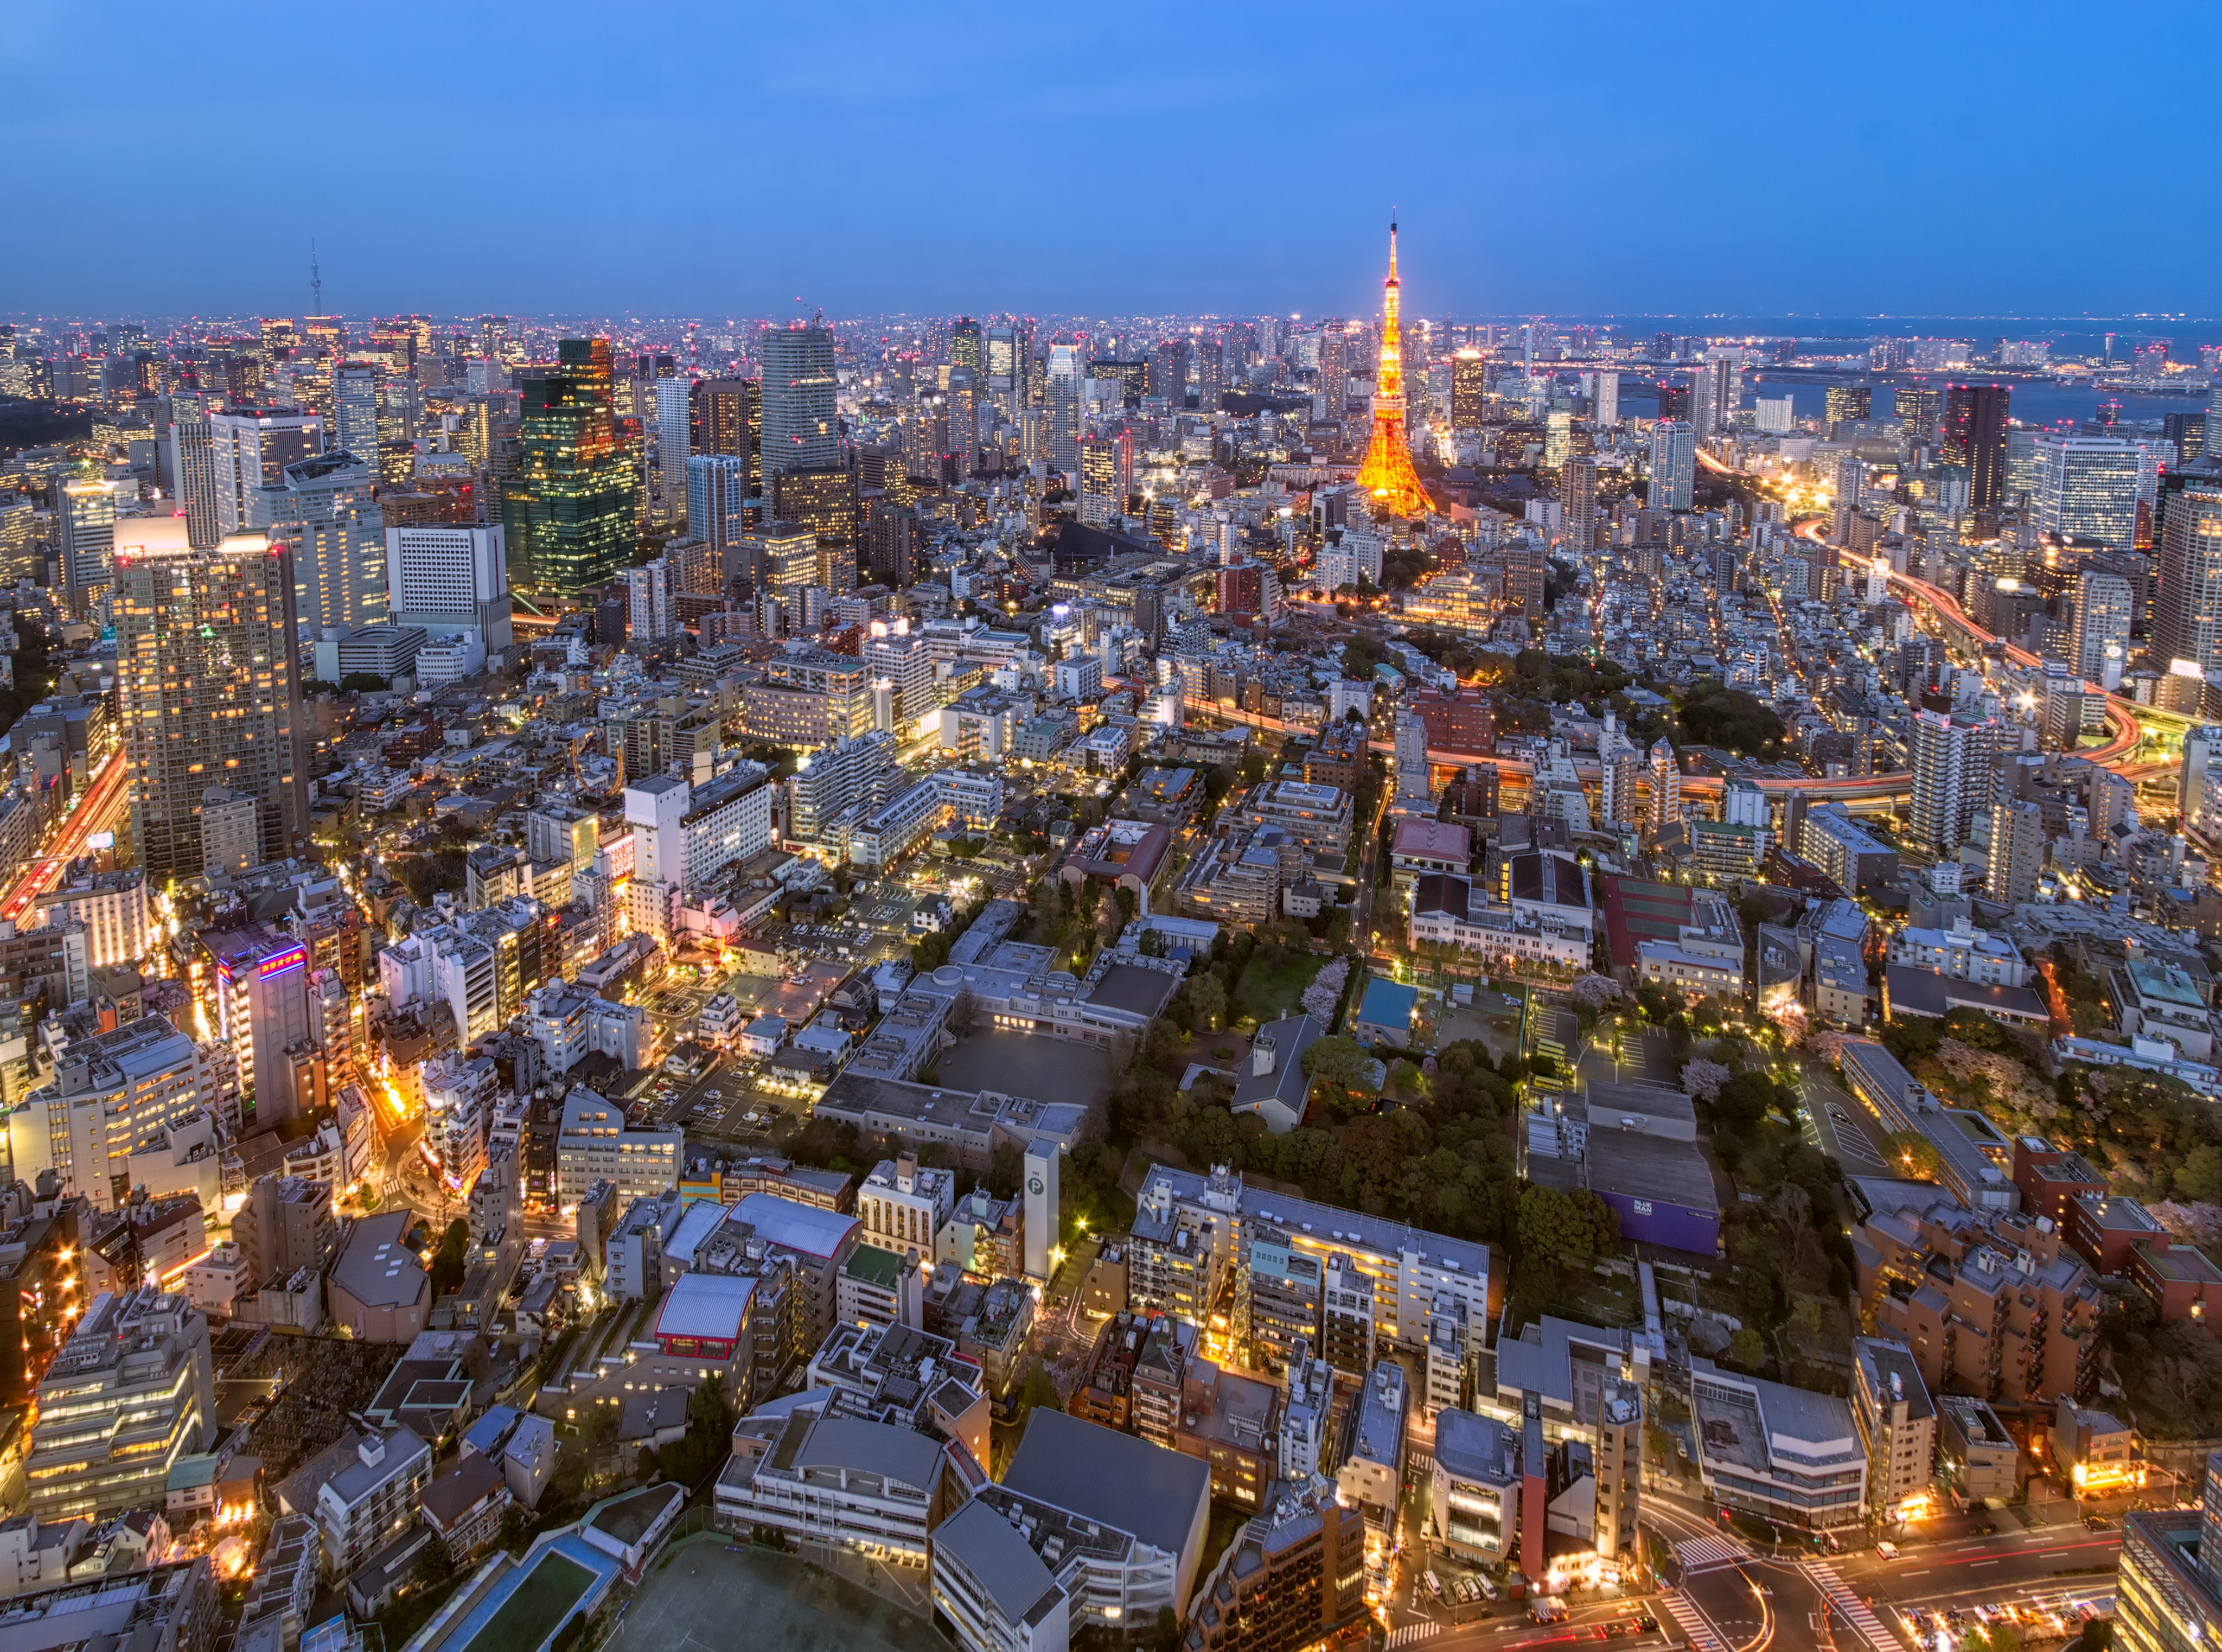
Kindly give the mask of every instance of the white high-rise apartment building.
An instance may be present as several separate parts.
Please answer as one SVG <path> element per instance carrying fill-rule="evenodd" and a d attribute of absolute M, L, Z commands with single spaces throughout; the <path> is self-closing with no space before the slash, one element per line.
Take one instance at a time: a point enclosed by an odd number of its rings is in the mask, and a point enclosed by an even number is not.
<path fill-rule="evenodd" d="M 2080 575 L 2075 598 L 2074 665 L 2079 678 L 2111 688 L 2118 684 L 2120 670 L 2129 651 L 2132 606 L 2131 589 L 2126 579 L 2118 575 L 2086 570 Z M 2106 683 L 2110 658 L 2114 683 Z"/>
<path fill-rule="evenodd" d="M 1767 829 L 1771 826 L 1771 806 L 1767 795 L 1756 782 L 1746 778 L 1730 777 L 1724 782 L 1723 819 L 1725 824 Z"/>
<path fill-rule="evenodd" d="M 1970 839 L 1972 824 L 1980 811 L 1988 811 L 1993 795 L 1993 758 L 2003 749 L 2004 733 L 1995 719 L 1963 718 L 1933 710 L 1921 710 L 1915 714 L 1912 743 L 1913 792 L 1909 823 L 1912 840 L 1940 857 L 1949 857 Z"/>
<path fill-rule="evenodd" d="M 2222 763 L 2222 726 L 2205 725 L 2187 731 L 2184 737 L 2179 785 L 2179 805 L 2187 823 L 2200 825 L 2205 813 L 2204 784 L 2206 775 Z"/>
<path fill-rule="evenodd" d="M 1649 755 L 1649 820 L 1654 831 L 1662 830 L 1681 820 L 1679 765 L 1672 744 L 1663 738 L 1654 744 Z"/>
<path fill-rule="evenodd" d="M 2138 502 L 2148 462 L 2138 443 L 2124 438 L 2088 437 L 2040 431 L 2034 444 L 2038 474 L 2035 506 L 2039 530 L 2046 533 L 2122 550 L 2134 547 Z"/>
<path fill-rule="evenodd" d="M 661 557 L 627 570 L 629 640 L 637 643 L 651 644 L 670 638 L 676 631 L 671 600 L 672 587 L 668 561 Z"/>
<path fill-rule="evenodd" d="M 1636 801 L 1638 783 L 1645 769 L 1644 751 L 1616 725 L 1612 712 L 1606 712 L 1606 725 L 1600 735 L 1600 818 L 1610 825 L 1635 826 L 1639 820 Z"/>
<path fill-rule="evenodd" d="M 901 782 L 895 738 L 887 731 L 875 729 L 808 753 L 788 782 L 790 833 L 800 842 L 836 841 L 837 823 L 844 814 L 874 808 L 891 797 Z"/>

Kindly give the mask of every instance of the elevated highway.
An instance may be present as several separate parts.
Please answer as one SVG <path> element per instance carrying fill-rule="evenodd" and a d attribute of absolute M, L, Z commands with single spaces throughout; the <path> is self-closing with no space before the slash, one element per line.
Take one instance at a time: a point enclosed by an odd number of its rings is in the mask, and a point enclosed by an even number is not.
<path fill-rule="evenodd" d="M 1754 783 L 1773 796 L 1802 790 L 1810 799 L 1880 809 L 1911 795 L 1911 775 L 1901 771 L 1880 776 L 1841 779 L 1757 777 Z M 1431 745 L 1427 753 L 1431 764 L 1449 768 L 1478 764 L 1494 767 L 1501 776 L 1532 782 L 1534 764 L 1523 759 Z M 1315 731 L 1259 713 L 1215 704 L 1196 713 L 1275 732 L 1309 735 Z M 1723 789 L 1722 776 L 1684 775 L 1679 783 L 1685 795 L 1717 799 Z M 1577 775 L 1588 782 L 1599 778 L 1602 764 L 1594 757 L 1577 757 L 1572 761 Z M 1368 743 L 1370 750 L 1394 757 L 1394 741 L 1371 738 Z"/>
<path fill-rule="evenodd" d="M 85 853 L 90 839 L 98 832 L 114 830 L 124 820 L 129 807 L 128 765 L 120 749 L 108 757 L 56 828 L 46 852 L 22 866 L 0 895 L 0 918 L 17 921 L 35 898 L 53 886 L 70 861 Z"/>

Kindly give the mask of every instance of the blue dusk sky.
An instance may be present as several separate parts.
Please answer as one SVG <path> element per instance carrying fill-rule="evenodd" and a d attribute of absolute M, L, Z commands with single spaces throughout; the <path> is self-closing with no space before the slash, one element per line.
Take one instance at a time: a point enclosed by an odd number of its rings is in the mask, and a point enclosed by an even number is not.
<path fill-rule="evenodd" d="M 507 3 L 350 6 L 15 0 L 0 38 L 0 148 L 13 189 L 0 254 L 0 313 L 302 313 L 314 236 L 330 311 L 736 316 L 869 312 L 1358 313 L 1374 307 L 1390 205 L 1403 218 L 1409 314 L 2221 315 L 2222 225 L 2192 181 L 2209 140 L 2200 72 L 2222 32 L 2213 9 L 2050 4 L 1348 4 L 874 5 Z"/>

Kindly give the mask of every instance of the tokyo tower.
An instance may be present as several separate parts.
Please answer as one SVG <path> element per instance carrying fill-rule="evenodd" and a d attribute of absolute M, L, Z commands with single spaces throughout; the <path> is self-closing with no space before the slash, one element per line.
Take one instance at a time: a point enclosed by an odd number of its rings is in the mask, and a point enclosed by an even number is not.
<path fill-rule="evenodd" d="M 1410 459 L 1405 427 L 1399 322 L 1400 289 L 1397 261 L 1397 225 L 1392 218 L 1389 269 L 1384 286 L 1384 321 L 1371 442 L 1358 477 L 1359 484 L 1376 499 L 1378 508 L 1406 517 L 1432 511 L 1432 503 L 1417 478 Z"/>

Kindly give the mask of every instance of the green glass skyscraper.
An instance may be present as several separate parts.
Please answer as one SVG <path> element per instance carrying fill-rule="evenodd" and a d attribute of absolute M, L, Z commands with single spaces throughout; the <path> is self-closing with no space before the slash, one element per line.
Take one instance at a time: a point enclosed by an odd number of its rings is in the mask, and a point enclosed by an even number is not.
<path fill-rule="evenodd" d="M 614 578 L 631 562 L 636 481 L 631 457 L 617 437 L 612 410 L 611 356 L 606 338 L 560 340 L 556 367 L 528 369 L 522 386 L 521 463 L 517 475 L 504 493 L 503 513 L 511 587 L 543 600 L 572 600 Z"/>

